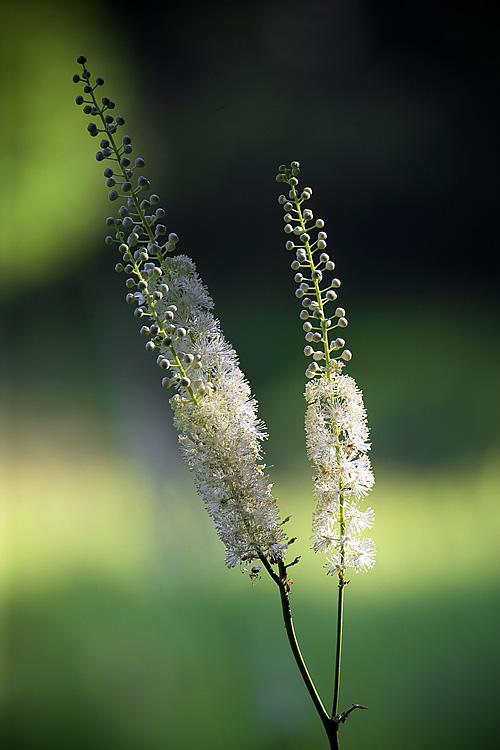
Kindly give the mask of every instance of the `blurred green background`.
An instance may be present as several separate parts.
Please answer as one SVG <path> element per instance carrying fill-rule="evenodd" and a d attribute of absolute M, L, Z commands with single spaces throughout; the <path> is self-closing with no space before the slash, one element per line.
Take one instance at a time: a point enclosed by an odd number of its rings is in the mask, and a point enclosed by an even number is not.
<path fill-rule="evenodd" d="M 302 650 L 326 705 L 331 702 L 336 587 L 308 548 L 313 501 L 303 433 L 303 343 L 274 177 L 279 162 L 302 161 L 302 184 L 314 186 L 312 209 L 325 219 L 350 323 L 346 337 L 355 357 L 348 369 L 363 389 L 371 428 L 376 486 L 368 502 L 375 508 L 378 561 L 372 572 L 353 577 L 347 593 L 341 708 L 362 702 L 370 711 L 355 713 L 342 729 L 342 747 L 396 750 L 489 747 L 496 736 L 500 554 L 498 215 L 498 78 L 494 19 L 478 4 L 463 13 L 455 4 L 325 1 L 218 2 L 174 8 L 149 4 L 139 10 L 111 2 L 7 3 L 0 10 L 2 173 L 0 188 L 2 590 L 2 733 L 5 747 L 137 750 L 323 748 L 326 742 L 286 643 L 275 586 L 223 568 L 223 552 L 180 457 L 160 373 L 144 351 L 109 249 L 103 243 L 105 217 L 112 213 L 84 114 L 74 105 L 76 56 L 86 54 L 90 71 L 106 80 L 104 93 L 113 98 L 167 212 L 168 229 L 181 235 L 180 251 L 192 255 L 213 296 L 226 335 L 238 351 L 270 432 L 266 453 L 283 517 L 292 513 L 288 531 L 297 536 L 292 605 Z"/>

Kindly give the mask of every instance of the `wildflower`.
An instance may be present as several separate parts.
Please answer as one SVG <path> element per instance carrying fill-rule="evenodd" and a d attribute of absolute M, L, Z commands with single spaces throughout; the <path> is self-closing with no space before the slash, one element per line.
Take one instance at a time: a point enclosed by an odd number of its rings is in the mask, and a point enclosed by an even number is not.
<path fill-rule="evenodd" d="M 316 468 L 314 494 L 317 501 L 312 527 L 312 548 L 317 552 L 328 554 L 328 573 L 343 574 L 346 569 L 367 570 L 375 563 L 375 546 L 372 540 L 361 538 L 361 532 L 373 525 L 374 513 L 371 508 L 362 511 L 358 503 L 372 488 L 374 479 L 367 453 L 370 447 L 362 393 L 351 376 L 341 374 L 344 363 L 350 361 L 352 354 L 345 346 L 345 340 L 339 337 L 331 341 L 332 330 L 348 326 L 345 309 L 337 306 L 333 314 L 328 312 L 328 304 L 337 299 L 336 290 L 342 285 L 338 278 L 328 279 L 328 275 L 336 266 L 326 252 L 327 234 L 324 230 L 324 219 L 314 219 L 312 210 L 303 208 L 302 204 L 310 199 L 313 190 L 307 187 L 299 194 L 297 190 L 300 167 L 299 162 L 292 162 L 289 169 L 282 164 L 276 179 L 290 186 L 288 197 L 282 194 L 278 199 L 285 212 L 285 234 L 298 236 L 300 244 L 287 240 L 284 248 L 295 251 L 295 259 L 291 265 L 297 283 L 296 296 L 302 300 L 301 320 L 307 344 L 304 349 L 304 356 L 312 358 L 305 373 L 309 381 L 306 386 L 305 397 L 308 404 L 305 420 L 306 437 L 308 456 Z"/>
<path fill-rule="evenodd" d="M 100 126 L 91 121 L 87 129 L 92 137 L 103 135 L 95 160 L 110 162 L 104 171 L 110 201 L 119 203 L 117 217 L 108 217 L 106 224 L 116 231 L 106 237 L 106 245 L 116 245 L 122 260 L 114 267 L 118 273 L 126 272 L 126 303 L 134 306 L 134 316 L 141 320 L 140 334 L 147 338 L 145 349 L 158 355 L 156 361 L 163 372 L 162 386 L 178 391 L 170 400 L 184 460 L 195 475 L 195 483 L 226 549 L 226 563 L 230 568 L 239 563 L 245 568 L 255 559 L 267 558 L 271 564 L 284 558 L 287 541 L 280 524 L 278 511 L 262 459 L 261 441 L 267 437 L 264 425 L 257 417 L 257 402 L 251 397 L 250 388 L 238 364 L 236 353 L 224 338 L 219 323 L 212 314 L 213 302 L 196 269 L 194 262 L 186 255 L 171 255 L 180 239 L 162 223 L 165 213 L 156 194 L 143 198 L 151 184 L 143 174 L 136 175 L 146 164 L 140 156 L 132 163 L 132 139 L 125 134 L 119 142 L 116 134 L 125 121 L 123 117 L 109 114 L 116 104 L 105 96 L 98 105 L 94 90 L 105 82 L 99 77 L 93 87 L 84 56 L 79 56 L 83 72 L 72 77 L 75 83 L 84 82 L 84 95 L 75 97 L 77 105 L 84 105 L 84 112 L 100 119 Z"/>

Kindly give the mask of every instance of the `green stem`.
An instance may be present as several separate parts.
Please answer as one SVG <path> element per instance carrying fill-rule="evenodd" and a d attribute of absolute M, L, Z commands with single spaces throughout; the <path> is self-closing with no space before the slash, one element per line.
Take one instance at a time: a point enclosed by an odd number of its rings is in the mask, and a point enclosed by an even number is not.
<path fill-rule="evenodd" d="M 343 619 L 343 608 L 344 588 L 347 583 L 344 578 L 344 574 L 345 552 L 344 543 L 342 540 L 341 547 L 341 569 L 338 574 L 339 581 L 338 588 L 337 630 L 336 656 L 334 680 L 334 693 L 332 715 L 334 719 L 338 716 L 338 707 L 340 687 L 340 677 L 342 642 Z M 344 497 L 342 493 L 340 496 L 339 510 L 340 512 L 339 523 L 340 539 L 344 540 L 345 528 L 344 505 Z M 339 450 L 337 446 L 337 454 Z"/>
<path fill-rule="evenodd" d="M 340 571 L 339 575 L 337 625 L 337 633 L 336 656 L 334 680 L 334 693 L 332 713 L 333 720 L 338 716 L 338 707 L 340 687 L 340 674 L 341 660 L 342 640 L 343 618 L 343 593 L 346 583 L 344 580 L 343 575 Z"/>
<path fill-rule="evenodd" d="M 325 708 L 310 676 L 305 663 L 294 631 L 289 596 L 290 585 L 288 581 L 285 565 L 282 560 L 278 562 L 279 576 L 273 569 L 266 557 L 262 555 L 260 559 L 271 577 L 279 587 L 282 610 L 285 627 L 292 652 L 301 675 L 318 714 L 324 726 L 329 742 L 331 750 L 339 750 L 338 737 L 339 722 L 329 716 Z"/>

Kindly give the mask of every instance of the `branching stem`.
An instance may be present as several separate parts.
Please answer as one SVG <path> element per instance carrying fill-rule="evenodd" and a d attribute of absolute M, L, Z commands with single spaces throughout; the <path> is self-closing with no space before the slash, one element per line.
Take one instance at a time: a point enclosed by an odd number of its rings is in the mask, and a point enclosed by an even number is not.
<path fill-rule="evenodd" d="M 331 750 L 339 750 L 338 735 L 339 725 L 346 717 L 338 717 L 335 712 L 331 718 L 325 709 L 306 666 L 295 633 L 293 624 L 289 597 L 290 585 L 285 566 L 282 560 L 278 562 L 278 575 L 274 570 L 266 557 L 262 555 L 261 560 L 266 570 L 279 588 L 284 622 L 290 646 L 301 675 L 318 714 L 324 726 L 329 742 Z M 337 654 L 341 653 L 337 640 Z M 338 664 L 340 669 L 340 660 Z"/>

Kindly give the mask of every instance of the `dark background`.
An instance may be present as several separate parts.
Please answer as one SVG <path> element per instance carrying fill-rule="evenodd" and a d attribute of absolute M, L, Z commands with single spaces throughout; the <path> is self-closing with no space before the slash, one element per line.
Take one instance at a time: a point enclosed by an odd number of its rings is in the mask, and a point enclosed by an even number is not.
<path fill-rule="evenodd" d="M 302 561 L 294 576 L 293 607 L 303 651 L 326 704 L 330 701 L 336 591 L 308 547 L 312 502 L 303 435 L 304 346 L 277 198 L 282 189 L 274 180 L 278 164 L 301 161 L 301 184 L 314 187 L 311 209 L 325 220 L 349 324 L 345 337 L 354 355 L 348 369 L 363 389 L 371 428 L 376 486 L 368 502 L 376 511 L 377 564 L 372 572 L 354 578 L 347 594 L 342 702 L 364 702 L 371 710 L 354 713 L 343 729 L 343 747 L 466 748 L 490 744 L 495 719 L 488 706 L 496 688 L 499 562 L 498 149 L 498 25 L 492 2 L 460 8 L 456 3 L 318 2 L 239 2 L 125 7 L 116 3 L 3 3 L 1 13 L 0 52 L 3 178 L 0 190 L 2 473 L 5 498 L 5 725 L 8 748 L 231 748 L 323 747 L 322 731 L 289 655 L 271 581 L 251 588 L 247 578 L 224 569 L 222 551 L 179 456 L 161 376 L 147 356 L 127 306 L 113 251 L 103 245 L 104 219 L 113 212 L 84 114 L 74 103 L 76 56 L 86 54 L 90 71 L 107 81 L 102 93 L 113 98 L 167 212 L 167 227 L 182 238 L 178 250 L 192 256 L 216 303 L 224 331 L 238 352 L 270 432 L 266 453 L 283 517 L 290 513 Z"/>

